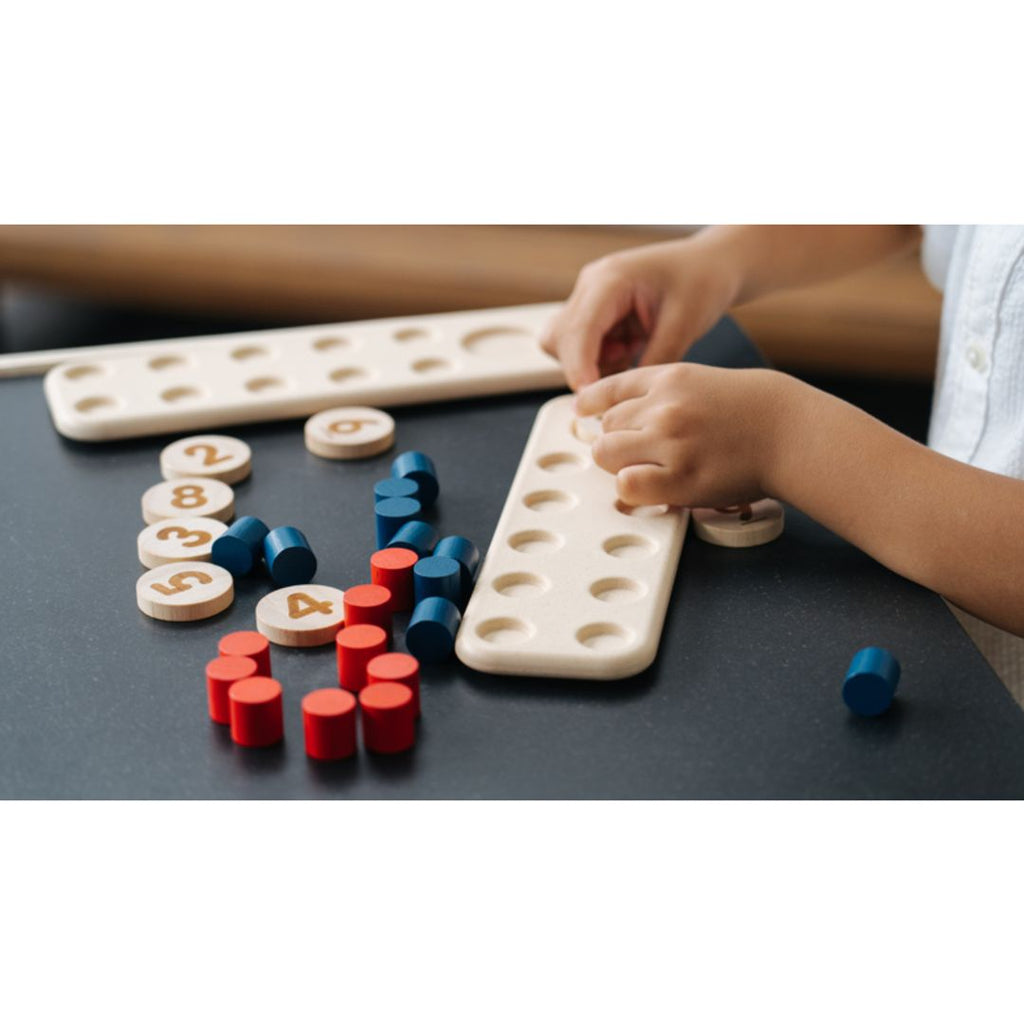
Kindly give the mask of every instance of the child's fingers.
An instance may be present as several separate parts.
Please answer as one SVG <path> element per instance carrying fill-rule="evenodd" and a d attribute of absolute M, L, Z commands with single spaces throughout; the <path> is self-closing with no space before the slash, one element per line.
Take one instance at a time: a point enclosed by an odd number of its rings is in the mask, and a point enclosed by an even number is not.
<path fill-rule="evenodd" d="M 686 318 L 683 311 L 668 305 L 661 310 L 649 342 L 640 359 L 640 365 L 645 367 L 659 364 L 677 362 L 682 355 L 688 340 Z"/>
<path fill-rule="evenodd" d="M 630 465 L 618 472 L 616 481 L 618 496 L 623 503 L 634 507 L 664 504 L 671 504 L 672 474 L 662 466 L 654 464 Z"/>
<path fill-rule="evenodd" d="M 605 293 L 589 292 L 574 300 L 561 325 L 561 336 L 558 340 L 558 350 L 570 387 L 576 391 L 600 379 L 599 359 L 604 335 L 622 318 L 616 298 Z"/>
<path fill-rule="evenodd" d="M 602 416 L 601 425 L 604 432 L 641 429 L 644 424 L 644 411 L 648 406 L 643 398 L 633 398 L 624 401 L 612 407 Z"/>
<path fill-rule="evenodd" d="M 592 453 L 595 463 L 609 473 L 616 473 L 628 466 L 653 462 L 651 438 L 647 432 L 638 430 L 629 430 L 600 434 L 592 445 Z"/>
<path fill-rule="evenodd" d="M 604 378 L 580 390 L 575 399 L 575 409 L 577 414 L 581 416 L 601 415 L 612 406 L 629 399 L 642 397 L 647 394 L 652 373 L 657 373 L 657 367 L 640 370 L 631 370 Z"/>

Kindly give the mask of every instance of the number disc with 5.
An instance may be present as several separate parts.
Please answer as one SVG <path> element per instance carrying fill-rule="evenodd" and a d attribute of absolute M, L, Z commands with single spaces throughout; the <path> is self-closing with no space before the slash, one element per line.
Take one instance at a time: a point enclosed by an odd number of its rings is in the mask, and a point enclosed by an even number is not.
<path fill-rule="evenodd" d="M 231 485 L 248 477 L 251 471 L 251 449 L 243 440 L 223 435 L 200 435 L 181 439 L 165 447 L 161 453 L 160 464 L 163 477 L 168 480 L 186 477 L 200 477 L 219 480 Z"/>
<path fill-rule="evenodd" d="M 150 570 L 139 578 L 136 585 L 137 604 L 141 611 L 150 617 L 166 621 L 194 621 L 211 617 L 230 606 L 234 596 L 233 578 L 227 570 L 208 562 L 186 561 L 166 564 Z"/>
<path fill-rule="evenodd" d="M 256 607 L 256 623 L 258 631 L 276 644 L 294 647 L 312 647 L 331 643 L 342 625 L 344 617 L 343 591 L 332 587 L 314 584 L 305 584 L 278 589 L 262 598 Z"/>
<path fill-rule="evenodd" d="M 199 477 L 191 477 L 165 481 L 149 488 L 142 496 L 142 514 L 145 522 L 151 524 L 161 520 L 185 517 L 207 517 L 229 522 L 234 514 L 234 493 L 231 487 L 221 481 Z"/>
<path fill-rule="evenodd" d="M 174 562 L 187 561 L 210 562 L 213 542 L 229 528 L 224 522 L 205 517 L 162 519 L 144 529 L 138 535 L 138 555 L 141 563 L 149 569 Z"/>

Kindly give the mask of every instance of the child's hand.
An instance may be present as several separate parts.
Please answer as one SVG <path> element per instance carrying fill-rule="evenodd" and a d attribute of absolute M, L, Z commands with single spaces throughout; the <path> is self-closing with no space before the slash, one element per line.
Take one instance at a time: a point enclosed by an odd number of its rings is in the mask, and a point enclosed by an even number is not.
<path fill-rule="evenodd" d="M 776 439 L 787 402 L 787 388 L 798 383 L 778 372 L 766 370 L 736 370 L 681 363 L 670 366 L 642 368 L 608 377 L 580 391 L 575 402 L 579 416 L 602 416 L 602 433 L 593 444 L 593 457 L 598 465 L 617 476 L 617 491 L 622 502 L 633 506 L 666 504 L 690 507 L 719 507 L 756 501 L 770 491 L 776 456 Z"/>
<path fill-rule="evenodd" d="M 677 362 L 695 340 L 711 328 L 736 299 L 741 281 L 731 258 L 699 235 L 689 239 L 653 245 L 611 254 L 584 267 L 565 306 L 550 322 L 541 342 L 543 348 L 562 362 L 568 383 L 575 390 L 598 380 L 602 374 L 627 369 L 642 352 L 641 365 Z"/>

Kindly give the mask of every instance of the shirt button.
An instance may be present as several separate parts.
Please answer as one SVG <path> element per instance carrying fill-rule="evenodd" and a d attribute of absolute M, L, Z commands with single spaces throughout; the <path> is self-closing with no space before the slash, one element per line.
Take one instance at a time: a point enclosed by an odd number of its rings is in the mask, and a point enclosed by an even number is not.
<path fill-rule="evenodd" d="M 970 344 L 967 349 L 966 356 L 968 362 L 971 367 L 979 372 L 983 372 L 987 369 L 988 361 L 987 356 L 983 348 L 976 342 Z"/>

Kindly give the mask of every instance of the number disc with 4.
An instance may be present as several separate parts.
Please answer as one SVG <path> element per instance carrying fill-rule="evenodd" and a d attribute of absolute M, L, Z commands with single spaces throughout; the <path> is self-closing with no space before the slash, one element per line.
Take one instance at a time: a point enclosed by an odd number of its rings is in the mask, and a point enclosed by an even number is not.
<path fill-rule="evenodd" d="M 136 585 L 137 604 L 140 610 L 152 618 L 174 622 L 194 621 L 211 617 L 230 606 L 234 596 L 233 578 L 227 570 L 207 562 L 172 562 L 150 570 L 139 578 Z"/>
<path fill-rule="evenodd" d="M 226 522 L 230 521 L 234 513 L 234 493 L 231 487 L 221 481 L 199 477 L 190 477 L 165 481 L 149 488 L 142 496 L 142 514 L 145 522 L 151 524 L 161 520 L 185 517 L 208 517 Z"/>
<path fill-rule="evenodd" d="M 311 647 L 332 643 L 344 620 L 344 591 L 332 587 L 314 584 L 304 584 L 278 589 L 262 598 L 256 607 L 256 623 L 258 631 L 276 644 L 294 647 Z"/>
<path fill-rule="evenodd" d="M 231 485 L 247 478 L 251 471 L 251 449 L 243 440 L 223 435 L 200 435 L 181 439 L 165 447 L 161 453 L 160 464 L 163 477 L 167 480 L 192 477 L 200 477 L 219 480 Z"/>
<path fill-rule="evenodd" d="M 215 519 L 204 517 L 163 519 L 143 529 L 138 536 L 138 554 L 141 563 L 149 569 L 174 562 L 187 561 L 206 562 L 210 561 L 213 542 L 228 529 L 226 524 Z"/>

